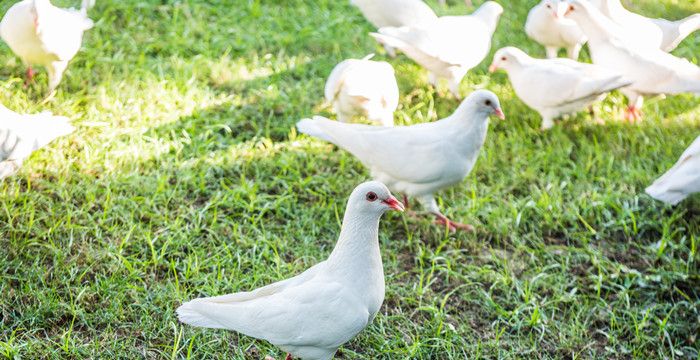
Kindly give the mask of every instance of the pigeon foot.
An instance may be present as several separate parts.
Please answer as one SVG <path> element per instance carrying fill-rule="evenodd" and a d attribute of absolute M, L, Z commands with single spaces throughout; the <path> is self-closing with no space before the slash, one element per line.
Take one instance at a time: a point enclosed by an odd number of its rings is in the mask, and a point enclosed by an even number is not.
<path fill-rule="evenodd" d="M 468 224 L 464 224 L 456 222 L 450 220 L 444 215 L 435 214 L 436 218 L 435 223 L 442 226 L 447 226 L 451 232 L 455 232 L 457 230 L 472 232 L 475 231 L 474 227 Z"/>
<path fill-rule="evenodd" d="M 403 202 L 405 210 L 408 210 L 410 205 L 408 197 L 406 194 L 402 194 L 403 196 Z"/>
<path fill-rule="evenodd" d="M 629 123 L 636 123 L 642 120 L 642 113 L 640 109 L 634 106 L 630 106 L 626 109 L 625 114 L 625 120 Z"/>
<path fill-rule="evenodd" d="M 32 84 L 35 74 L 36 74 L 32 67 L 30 66 L 28 66 L 26 71 L 26 75 L 25 84 L 24 82 L 25 87 L 28 87 L 31 82 Z"/>

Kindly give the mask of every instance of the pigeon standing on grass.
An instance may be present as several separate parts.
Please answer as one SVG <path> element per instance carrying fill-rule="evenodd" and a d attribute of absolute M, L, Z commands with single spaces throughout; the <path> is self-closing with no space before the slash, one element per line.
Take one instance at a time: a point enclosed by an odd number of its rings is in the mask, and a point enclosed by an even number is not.
<path fill-rule="evenodd" d="M 674 50 L 686 37 L 700 29 L 700 14 L 695 14 L 680 20 L 675 21 L 671 21 L 664 19 L 656 19 L 648 18 L 625 9 L 620 0 L 590 0 L 594 5 L 606 16 L 619 25 L 631 31 L 646 44 L 660 49 L 667 52 Z"/>
<path fill-rule="evenodd" d="M 69 119 L 62 116 L 54 116 L 49 112 L 45 112 L 31 115 L 27 114 L 19 114 L 6 108 L 0 104 L 0 180 L 12 175 L 21 167 L 24 160 L 30 156 L 32 152 L 48 144 L 56 138 L 69 134 L 74 131 L 74 127 L 70 125 Z"/>
<path fill-rule="evenodd" d="M 650 186 L 646 188 L 646 193 L 658 200 L 671 205 L 676 205 L 690 195 L 690 194 L 700 192 L 700 137 L 698 137 L 684 152 L 674 166 L 658 179 Z"/>
<path fill-rule="evenodd" d="M 394 114 L 399 102 L 399 91 L 393 67 L 388 62 L 368 60 L 373 56 L 370 55 L 362 59 L 350 59 L 340 62 L 332 71 L 325 85 L 325 99 L 333 105 L 339 121 L 347 122 L 351 120 L 354 115 L 362 115 L 373 121 L 385 126 L 393 126 L 394 120 Z"/>
<path fill-rule="evenodd" d="M 491 39 L 503 9 L 497 2 L 487 1 L 472 14 L 467 16 L 444 16 L 426 25 L 418 27 L 383 27 L 371 35 L 382 44 L 397 48 L 416 62 L 428 70 L 430 83 L 437 88 L 439 78 L 447 79 L 451 93 L 459 100 L 459 86 L 462 79 L 469 70 L 481 63 L 488 54 L 491 47 Z"/>
<path fill-rule="evenodd" d="M 529 12 L 525 26 L 525 30 L 528 36 L 545 47 L 546 53 L 548 58 L 554 58 L 558 57 L 558 50 L 561 48 L 566 48 L 568 57 L 577 61 L 581 49 L 586 40 L 586 38 L 579 26 L 573 21 L 564 17 L 568 6 L 568 0 L 542 0 L 539 4 L 532 8 Z"/>
<path fill-rule="evenodd" d="M 629 82 L 624 80 L 621 75 L 597 65 L 582 63 L 568 59 L 536 59 L 531 57 L 518 48 L 506 47 L 497 51 L 489 70 L 492 72 L 498 69 L 502 69 L 506 71 L 515 92 L 523 102 L 540 113 L 542 117 L 542 130 L 550 129 L 554 124 L 553 120 L 559 116 L 577 112 L 585 109 L 595 102 L 602 100 L 608 92 L 629 85 Z"/>
<path fill-rule="evenodd" d="M 437 16 L 431 8 L 421 0 L 351 0 L 352 4 L 358 7 L 366 19 L 378 29 L 384 27 L 419 26 L 436 20 Z M 394 48 L 390 46 L 384 46 L 387 52 L 392 57 L 396 56 Z"/>
<path fill-rule="evenodd" d="M 87 17 L 87 12 L 95 0 L 83 0 L 80 10 L 58 8 L 51 4 L 49 0 L 24 0 L 13 5 L 7 12 L 0 22 L 0 35 L 12 50 L 27 66 L 27 83 L 33 80 L 34 72 L 31 66 L 35 65 L 44 66 L 48 72 L 49 81 L 48 86 L 50 95 L 56 89 L 69 62 L 76 54 L 81 47 L 83 32 L 93 27 L 93 21 Z"/>
<path fill-rule="evenodd" d="M 179 321 L 191 325 L 201 327 L 233 330 L 252 337 L 266 340 L 293 355 L 305 359 L 323 360 L 331 359 L 339 347 L 350 340 L 371 323 L 381 306 L 385 293 L 385 286 L 382 261 L 378 241 L 378 229 L 380 217 L 388 210 L 403 211 L 403 204 L 391 195 L 385 184 L 373 181 L 360 184 L 350 195 L 337 244 L 326 261 L 317 264 L 297 276 L 250 291 L 214 297 L 196 299 L 183 304 L 177 310 Z"/>
<path fill-rule="evenodd" d="M 490 91 L 480 90 L 473 93 L 465 99 L 451 116 L 435 122 L 391 128 L 342 123 L 317 116 L 312 119 L 305 119 L 298 122 L 297 127 L 300 132 L 328 141 L 348 151 L 360 160 L 370 171 L 375 180 L 383 182 L 393 191 L 403 193 L 405 205 L 408 205 L 406 195 L 416 197 L 423 206 L 437 218 L 436 222 L 451 229 L 473 230 L 472 226 L 451 221 L 440 211 L 434 197 L 435 192 L 455 185 L 462 181 L 472 170 L 486 137 L 490 114 L 504 118 L 497 96 Z"/>
<path fill-rule="evenodd" d="M 644 95 L 652 95 L 690 93 L 700 94 L 700 68 L 686 59 L 679 58 L 651 46 L 643 45 L 643 39 L 635 39 L 634 34 L 616 24 L 604 15 L 587 0 L 572 0 L 566 16 L 576 21 L 587 36 L 592 58 L 594 64 L 606 67 L 622 75 L 631 85 L 620 90 L 628 99 L 628 105 L 626 117 L 627 121 L 639 121 L 642 116 L 641 110 Z"/>

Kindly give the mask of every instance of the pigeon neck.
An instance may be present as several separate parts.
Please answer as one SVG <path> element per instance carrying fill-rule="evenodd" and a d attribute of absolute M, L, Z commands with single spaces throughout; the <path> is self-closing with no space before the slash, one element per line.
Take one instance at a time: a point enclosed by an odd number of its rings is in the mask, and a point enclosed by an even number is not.
<path fill-rule="evenodd" d="M 362 269 L 364 272 L 378 265 L 381 269 L 381 259 L 378 242 L 378 231 L 380 215 L 369 213 L 359 213 L 347 209 L 343 221 L 339 238 L 335 247 L 328 259 L 329 269 L 337 269 L 347 273 L 350 269 Z"/>

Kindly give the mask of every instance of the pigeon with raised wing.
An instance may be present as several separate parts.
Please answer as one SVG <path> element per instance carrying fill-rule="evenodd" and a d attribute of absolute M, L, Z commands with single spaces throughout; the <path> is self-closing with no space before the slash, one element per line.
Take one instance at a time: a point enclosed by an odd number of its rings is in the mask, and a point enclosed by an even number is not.
<path fill-rule="evenodd" d="M 21 166 L 24 160 L 30 156 L 32 152 L 48 144 L 56 138 L 69 134 L 75 130 L 68 118 L 61 116 L 53 116 L 49 111 L 37 114 L 20 114 L 10 110 L 0 104 L 0 179 L 13 175 Z"/>
<path fill-rule="evenodd" d="M 319 116 L 299 121 L 296 126 L 300 132 L 328 141 L 348 151 L 360 160 L 370 171 L 375 180 L 383 182 L 393 191 L 417 198 L 422 205 L 437 218 L 437 222 L 448 227 L 452 230 L 458 229 L 473 230 L 471 226 L 451 221 L 441 212 L 433 195 L 438 191 L 456 185 L 468 175 L 474 166 L 486 137 L 490 115 L 494 114 L 500 118 L 504 118 L 497 96 L 490 91 L 480 90 L 473 93 L 465 99 L 451 116 L 436 122 L 390 128 L 337 122 Z"/>
<path fill-rule="evenodd" d="M 656 199 L 671 205 L 676 205 L 690 195 L 694 193 L 700 192 L 700 137 L 698 137 L 684 152 L 674 166 L 658 179 L 650 186 L 646 188 L 646 193 Z"/>
<path fill-rule="evenodd" d="M 437 88 L 439 78 L 447 79 L 450 91 L 456 98 L 460 98 L 459 87 L 461 81 L 468 71 L 479 64 L 488 54 L 490 50 L 492 37 L 503 9 L 497 2 L 487 1 L 472 14 L 467 16 L 444 16 L 426 25 L 415 27 L 406 26 L 402 27 L 381 27 L 377 33 L 370 33 L 380 43 L 397 48 L 413 60 L 428 70 L 430 83 Z"/>
<path fill-rule="evenodd" d="M 348 122 L 356 115 L 364 115 L 370 120 L 386 126 L 393 126 L 393 116 L 399 102 L 399 91 L 393 67 L 388 62 L 368 60 L 373 56 L 370 55 L 362 59 L 350 59 L 342 61 L 332 71 L 325 85 L 325 99 L 333 105 L 339 121 Z"/>
<path fill-rule="evenodd" d="M 395 27 L 408 26 L 413 27 L 428 23 L 437 19 L 437 16 L 431 8 L 421 0 L 351 0 L 352 4 L 358 7 L 366 19 L 378 29 L 384 27 Z M 390 46 L 384 46 L 391 58 L 395 56 L 395 50 Z"/>
<path fill-rule="evenodd" d="M 590 0 L 594 5 L 606 16 L 622 27 L 630 30 L 641 40 L 648 45 L 656 47 L 664 51 L 669 52 L 673 50 L 687 37 L 694 32 L 700 29 L 700 14 L 695 14 L 680 20 L 672 21 L 660 18 L 656 19 L 648 18 L 628 10 L 623 6 L 620 0 Z"/>
<path fill-rule="evenodd" d="M 689 93 L 700 94 L 700 68 L 686 59 L 678 58 L 655 47 L 641 45 L 642 39 L 637 39 L 629 29 L 622 28 L 604 15 L 587 0 L 571 0 L 566 16 L 576 21 L 587 36 L 592 58 L 594 64 L 604 66 L 621 75 L 632 84 L 619 90 L 628 97 L 627 120 L 636 121 L 641 119 L 641 109 L 643 102 L 643 96 L 648 95 Z"/>
<path fill-rule="evenodd" d="M 574 113 L 585 109 L 595 102 L 602 100 L 608 92 L 631 84 L 619 74 L 597 65 L 582 63 L 569 59 L 536 59 L 531 57 L 518 48 L 506 47 L 497 51 L 489 70 L 493 72 L 498 69 L 502 69 L 506 71 L 515 92 L 524 103 L 538 112 L 542 117 L 542 130 L 551 128 L 554 124 L 553 120 L 559 116 Z"/>
<path fill-rule="evenodd" d="M 13 5 L 6 13 L 0 22 L 0 35 L 12 50 L 27 66 L 27 83 L 33 79 L 34 71 L 31 66 L 36 65 L 43 66 L 48 70 L 49 84 L 49 94 L 53 92 L 60 82 L 68 63 L 76 54 L 81 47 L 83 32 L 93 27 L 93 21 L 87 17 L 87 12 L 93 1 L 89 0 L 83 0 L 80 10 L 59 8 L 51 4 L 49 0 L 23 0 Z"/>
<path fill-rule="evenodd" d="M 315 265 L 297 276 L 250 291 L 220 296 L 196 299 L 183 304 L 177 310 L 179 321 L 193 326 L 233 330 L 252 337 L 266 340 L 293 355 L 305 359 L 331 359 L 339 347 L 350 340 L 371 323 L 381 306 L 385 293 L 384 275 L 378 240 L 379 218 L 388 210 L 404 211 L 401 202 L 394 198 L 384 184 L 374 181 L 361 184 L 355 188 L 348 201 L 338 241 L 328 259 Z"/>
<path fill-rule="evenodd" d="M 558 57 L 558 51 L 562 48 L 566 49 L 568 57 L 575 60 L 578 59 L 581 48 L 586 41 L 586 38 L 579 26 L 573 21 L 564 17 L 568 6 L 568 0 L 542 0 L 539 4 L 532 8 L 529 13 L 526 21 L 525 28 L 526 33 L 530 38 L 544 46 L 548 58 L 554 58 Z"/>

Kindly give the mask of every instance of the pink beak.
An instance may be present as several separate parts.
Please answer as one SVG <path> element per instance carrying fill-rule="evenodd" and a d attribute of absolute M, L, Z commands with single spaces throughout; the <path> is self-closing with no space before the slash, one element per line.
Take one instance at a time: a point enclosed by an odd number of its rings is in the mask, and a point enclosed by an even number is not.
<path fill-rule="evenodd" d="M 496 108 L 495 110 L 494 108 L 494 113 L 499 119 L 504 120 L 505 120 L 505 116 L 503 112 L 500 108 Z"/>
<path fill-rule="evenodd" d="M 489 66 L 488 71 L 491 73 L 495 72 L 498 68 L 498 67 L 496 63 L 494 63 Z"/>
<path fill-rule="evenodd" d="M 390 197 L 382 201 L 383 203 L 387 204 L 390 208 L 394 210 L 403 212 L 405 208 L 404 207 L 403 203 L 402 203 L 392 196 L 390 196 Z"/>

